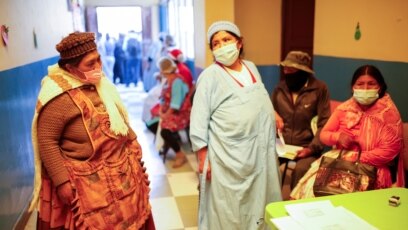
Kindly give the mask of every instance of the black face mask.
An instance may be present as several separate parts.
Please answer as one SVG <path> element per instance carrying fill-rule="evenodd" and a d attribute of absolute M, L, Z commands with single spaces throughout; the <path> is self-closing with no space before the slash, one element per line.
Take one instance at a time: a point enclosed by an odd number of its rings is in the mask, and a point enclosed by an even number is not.
<path fill-rule="evenodd" d="M 288 88 L 291 92 L 298 92 L 306 83 L 308 79 L 309 75 L 309 73 L 304 71 L 299 70 L 297 72 L 289 74 L 285 74 L 285 81 Z"/>

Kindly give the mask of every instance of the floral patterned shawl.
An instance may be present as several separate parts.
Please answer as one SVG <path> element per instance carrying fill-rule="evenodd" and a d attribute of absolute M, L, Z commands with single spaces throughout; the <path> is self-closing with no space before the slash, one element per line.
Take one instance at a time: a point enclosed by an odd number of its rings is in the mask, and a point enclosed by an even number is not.
<path fill-rule="evenodd" d="M 404 187 L 404 172 L 402 158 L 403 136 L 402 121 L 398 110 L 389 95 L 385 94 L 382 98 L 378 99 L 375 104 L 366 110 L 362 110 L 358 103 L 352 98 L 337 107 L 321 133 L 320 137 L 323 143 L 330 145 L 336 145 L 340 132 L 351 134 L 360 145 L 362 150 L 361 162 L 376 166 L 378 168 L 376 188 L 384 188 L 391 187 L 392 183 L 391 174 L 388 166 L 399 154 L 396 186 Z"/>

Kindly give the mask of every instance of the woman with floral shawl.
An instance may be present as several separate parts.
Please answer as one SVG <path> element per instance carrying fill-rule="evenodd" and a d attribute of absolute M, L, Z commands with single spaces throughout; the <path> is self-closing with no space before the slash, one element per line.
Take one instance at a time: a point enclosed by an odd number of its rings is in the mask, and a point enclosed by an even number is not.
<path fill-rule="evenodd" d="M 387 86 L 381 73 L 376 67 L 369 65 L 364 65 L 357 69 L 354 74 L 351 83 L 353 97 L 342 104 L 338 106 L 322 130 L 320 136 L 321 141 L 327 145 L 332 146 L 336 149 L 340 149 L 351 150 L 342 158 L 351 161 L 356 161 L 357 155 L 358 145 L 361 149 L 361 153 L 360 162 L 377 167 L 377 177 L 375 185 L 375 189 L 387 188 L 393 186 L 392 174 L 390 167 L 395 160 L 393 159 L 398 159 L 397 164 L 397 172 L 395 185 L 399 187 L 404 187 L 404 174 L 402 160 L 402 149 L 403 145 L 402 130 L 402 121 L 398 110 L 387 92 Z M 321 158 L 320 158 L 311 165 L 309 170 L 290 194 L 291 199 L 298 199 L 314 197 L 313 186 Z M 323 154 L 325 156 L 336 158 L 339 151 L 333 150 Z"/>

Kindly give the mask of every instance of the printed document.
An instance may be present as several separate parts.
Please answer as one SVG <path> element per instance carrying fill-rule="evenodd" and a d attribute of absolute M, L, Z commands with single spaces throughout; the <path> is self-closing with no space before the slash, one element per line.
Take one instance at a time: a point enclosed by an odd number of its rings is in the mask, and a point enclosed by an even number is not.
<path fill-rule="evenodd" d="M 289 216 L 278 218 L 272 218 L 271 220 L 278 229 L 286 230 L 284 229 L 325 230 L 358 230 L 362 229 L 369 230 L 376 230 L 377 228 L 373 226 L 350 211 L 341 206 L 335 208 L 329 200 L 321 201 L 285 205 L 285 207 Z"/>

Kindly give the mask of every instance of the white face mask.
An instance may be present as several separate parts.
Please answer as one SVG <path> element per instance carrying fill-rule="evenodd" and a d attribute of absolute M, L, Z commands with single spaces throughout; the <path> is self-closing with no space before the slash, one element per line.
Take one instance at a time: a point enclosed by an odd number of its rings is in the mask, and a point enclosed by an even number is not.
<path fill-rule="evenodd" d="M 216 61 L 226 66 L 230 66 L 238 59 L 239 55 L 239 51 L 237 48 L 237 43 L 232 43 L 221 47 L 216 50 L 213 51 L 213 55 L 214 55 Z"/>
<path fill-rule="evenodd" d="M 353 96 L 354 98 L 359 104 L 364 105 L 369 105 L 373 103 L 379 98 L 378 89 L 367 89 L 369 90 L 363 89 L 353 89 Z"/>

